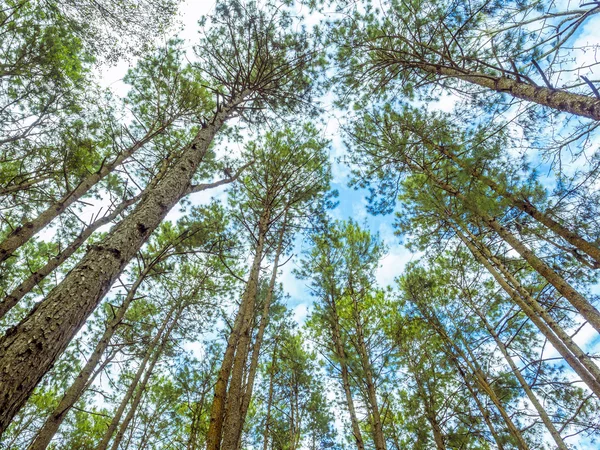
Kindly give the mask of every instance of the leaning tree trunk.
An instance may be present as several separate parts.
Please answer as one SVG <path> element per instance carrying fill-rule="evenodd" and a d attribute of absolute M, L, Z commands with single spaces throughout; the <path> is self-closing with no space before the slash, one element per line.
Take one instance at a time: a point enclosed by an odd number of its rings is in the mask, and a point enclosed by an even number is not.
<path fill-rule="evenodd" d="M 549 335 L 559 339 L 564 347 L 572 354 L 594 379 L 597 386 L 600 386 L 600 369 L 592 359 L 575 343 L 570 335 L 556 322 L 545 308 L 541 306 L 504 265 L 501 261 L 490 252 L 488 248 L 483 245 L 481 249 L 477 249 L 485 260 L 486 257 L 500 272 L 500 276 L 510 284 L 510 288 L 514 290 L 521 301 L 529 311 L 533 311 L 533 318 L 530 317 L 532 321 L 536 325 L 541 322 L 543 328 L 549 331 Z M 475 236 L 467 229 L 464 230 L 475 243 L 477 241 Z M 549 342 L 553 343 L 553 340 L 549 338 Z M 525 314 L 529 317 L 528 313 L 524 310 Z"/>
<path fill-rule="evenodd" d="M 215 392 L 211 409 L 211 414 L 207 439 L 207 450 L 216 450 L 220 448 L 223 435 L 225 416 L 231 413 L 229 402 L 229 394 L 231 393 L 230 378 L 233 378 L 233 373 L 240 347 L 240 340 L 249 325 L 248 317 L 253 315 L 253 304 L 255 300 L 262 257 L 269 214 L 268 210 L 264 210 L 259 225 L 259 234 L 253 262 L 246 287 L 242 296 L 242 301 L 231 332 L 228 339 L 228 343 L 215 387 Z M 241 395 L 241 383 L 238 391 L 237 395 Z"/>
<path fill-rule="evenodd" d="M 492 179 L 484 175 L 477 169 L 466 164 L 452 152 L 448 148 L 438 145 L 434 145 L 437 150 L 460 167 L 465 170 L 472 176 L 492 189 L 495 193 L 509 201 L 511 205 L 524 212 L 561 237 L 576 248 L 590 256 L 595 262 L 595 266 L 600 266 L 600 248 L 596 245 L 586 240 L 576 233 L 561 224 L 545 213 L 541 211 L 526 198 L 516 195 L 497 183 Z"/>
<path fill-rule="evenodd" d="M 5 297 L 0 305 L 0 318 L 4 317 L 12 307 L 16 305 L 22 297 L 29 293 L 33 289 L 49 274 L 63 263 L 78 250 L 83 243 L 100 227 L 109 223 L 117 217 L 128 207 L 135 203 L 141 197 L 138 195 L 121 203 L 112 213 L 97 220 L 88 226 L 63 250 L 57 255 L 53 257 L 41 268 L 30 274 L 30 276 Z"/>
<path fill-rule="evenodd" d="M 258 330 L 252 350 L 251 360 L 246 383 L 246 387 L 243 393 L 241 406 L 240 421 L 237 431 L 237 435 L 236 448 L 241 448 L 241 440 L 243 427 L 252 396 L 254 383 L 257 370 L 260 352 L 264 335 L 269 319 L 269 313 L 270 307 L 274 293 L 277 274 L 279 266 L 279 259 L 283 250 L 283 243 L 287 220 L 287 212 L 283 220 L 273 264 L 273 269 L 269 283 L 268 290 L 264 303 Z"/>
<path fill-rule="evenodd" d="M 189 147 L 185 149 L 180 159 L 155 187 L 146 193 L 134 210 L 100 243 L 93 246 L 76 266 L 21 323 L 9 330 L 0 341 L 0 432 L 4 431 L 16 413 L 29 397 L 43 376 L 53 365 L 57 357 L 61 354 L 109 289 L 130 260 L 146 241 L 170 210 L 186 192 L 197 168 L 208 150 L 213 138 L 235 108 L 245 98 L 246 91 L 232 103 L 221 107 L 210 122 L 200 130 Z"/>
<path fill-rule="evenodd" d="M 446 450 L 444 434 L 437 418 L 437 416 L 433 402 L 429 399 L 433 396 L 428 394 L 422 383 L 415 364 L 412 360 L 411 356 L 407 352 L 407 360 L 408 370 L 412 373 L 417 389 L 417 395 L 420 396 L 423 403 L 426 418 L 432 429 L 432 431 L 437 450 Z"/>
<path fill-rule="evenodd" d="M 335 298 L 331 294 L 330 306 L 331 310 L 332 332 L 333 342 L 336 355 L 339 360 L 342 383 L 351 422 L 354 439 L 358 450 L 365 450 L 364 442 L 360 428 L 350 387 L 350 378 L 345 351 L 343 345 L 337 311 L 335 307 Z"/>
<path fill-rule="evenodd" d="M 166 330 L 174 311 L 173 307 L 166 316 L 160 328 L 152 340 L 147 347 L 143 358 L 125 394 L 113 416 L 111 421 L 106 430 L 100 442 L 95 450 L 106 450 L 111 439 L 118 426 L 122 416 L 129 402 L 134 395 L 149 362 L 153 361 L 155 356 L 158 352 L 157 348 L 161 340 L 166 334 Z"/>
<path fill-rule="evenodd" d="M 600 380 L 594 376 L 594 365 L 584 353 L 549 315 L 546 310 L 539 305 L 515 279 L 510 280 L 512 284 L 519 287 L 513 288 L 504 277 L 509 275 L 509 271 L 503 271 L 504 276 L 500 273 L 496 269 L 478 248 L 456 228 L 457 235 L 469 249 L 478 261 L 483 265 L 515 303 L 548 340 L 586 385 L 600 398 Z"/>
<path fill-rule="evenodd" d="M 371 409 L 370 413 L 373 420 L 373 439 L 376 450 L 386 450 L 386 445 L 383 433 L 382 425 L 377 398 L 375 386 L 372 373 L 372 367 L 367 350 L 364 337 L 364 332 L 360 315 L 358 310 L 359 306 L 355 293 L 352 286 L 352 282 L 350 282 L 354 307 L 354 312 L 357 336 L 356 335 L 357 345 L 356 345 L 365 376 L 365 381 L 367 389 L 367 399 Z"/>
<path fill-rule="evenodd" d="M 568 450 L 558 431 L 552 422 L 546 411 L 529 385 L 509 354 L 507 348 L 495 331 L 481 310 L 472 304 L 472 308 L 480 318 L 487 330 L 493 338 L 512 371 L 522 387 L 527 396 L 534 406 L 540 417 L 557 445 L 558 450 Z"/>
<path fill-rule="evenodd" d="M 127 429 L 137 410 L 148 382 L 163 351 L 173 330 L 176 326 L 183 311 L 184 307 L 180 306 L 167 330 L 165 331 L 160 343 L 154 352 L 152 358 L 143 378 L 139 384 L 130 406 L 128 412 L 120 426 L 110 450 L 117 450 L 124 436 Z M 98 450 L 105 450 L 106 447 L 98 447 Z"/>
<path fill-rule="evenodd" d="M 499 450 L 504 450 L 504 445 L 490 418 L 490 410 L 483 405 L 475 389 L 472 385 L 471 382 L 462 368 L 455 360 L 453 355 L 450 358 L 466 386 L 471 396 L 475 402 L 481 414 L 483 419 L 487 426 Z"/>
<path fill-rule="evenodd" d="M 269 436 L 271 417 L 271 411 L 274 395 L 274 383 L 275 367 L 277 352 L 277 346 L 278 342 L 276 341 L 274 346 L 272 355 L 270 371 L 269 376 L 269 388 L 267 402 L 267 408 L 265 420 L 265 424 L 263 434 L 263 450 L 268 450 Z"/>
<path fill-rule="evenodd" d="M 468 69 L 451 68 L 442 65 L 426 63 L 416 63 L 414 67 L 429 73 L 462 80 L 497 92 L 509 94 L 514 97 L 549 107 L 556 110 L 573 114 L 595 120 L 600 120 L 600 100 L 594 97 L 573 93 L 563 90 L 540 86 L 507 77 L 475 72 Z"/>
<path fill-rule="evenodd" d="M 29 240 L 33 236 L 63 212 L 71 205 L 82 197 L 97 183 L 109 174 L 124 161 L 165 129 L 167 125 L 164 125 L 159 128 L 146 134 L 143 139 L 137 142 L 119 155 L 115 160 L 108 164 L 103 164 L 101 168 L 96 172 L 90 174 L 86 177 L 72 190 L 32 220 L 18 227 L 9 234 L 0 245 L 0 262 L 4 261 L 10 257 L 15 251 Z"/>
<path fill-rule="evenodd" d="M 492 402 L 502 417 L 510 434 L 515 440 L 518 448 L 525 450 L 530 449 L 527 443 L 524 439 L 521 432 L 516 426 L 502 404 L 496 393 L 487 381 L 481 370 L 477 367 L 451 339 L 446 333 L 442 326 L 437 318 L 432 319 L 429 315 L 428 319 L 434 328 L 446 344 L 448 355 L 458 368 L 460 363 L 455 355 L 461 356 L 474 378 L 476 384 L 483 393 L 485 393 Z"/>
<path fill-rule="evenodd" d="M 409 161 L 408 165 L 415 169 L 425 173 L 434 184 L 454 197 L 462 201 L 464 205 L 485 223 L 489 228 L 495 232 L 517 252 L 534 269 L 552 285 L 562 295 L 566 298 L 569 302 L 581 315 L 586 320 L 600 333 L 600 312 L 563 278 L 538 257 L 507 229 L 483 211 L 456 188 L 440 179 L 430 170 L 425 167 L 420 167 Z"/>
<path fill-rule="evenodd" d="M 87 362 L 63 396 L 59 404 L 53 411 L 37 434 L 34 440 L 27 450 L 45 450 L 60 426 L 67 414 L 93 380 L 94 376 L 98 374 L 95 370 L 122 320 L 127 310 L 134 299 L 138 289 L 145 279 L 154 264 L 149 264 L 139 276 L 130 289 L 126 297 L 114 316 L 108 323 L 104 332 Z"/>

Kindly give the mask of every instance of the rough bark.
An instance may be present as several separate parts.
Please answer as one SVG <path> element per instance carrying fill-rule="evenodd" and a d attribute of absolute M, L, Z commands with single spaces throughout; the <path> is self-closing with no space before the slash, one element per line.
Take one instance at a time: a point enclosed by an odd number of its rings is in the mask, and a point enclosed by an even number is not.
<path fill-rule="evenodd" d="M 260 271 L 260 265 L 263 257 L 264 247 L 270 216 L 269 208 L 267 206 L 261 216 L 258 229 L 258 240 L 255 252 L 255 256 L 244 295 L 243 302 L 247 304 L 241 330 L 236 348 L 226 403 L 226 416 L 224 422 L 222 447 L 226 450 L 232 450 L 236 448 L 238 441 L 238 432 L 243 426 L 241 414 L 243 397 L 243 376 L 246 366 L 249 352 L 252 328 L 253 323 Z"/>
<path fill-rule="evenodd" d="M 134 210 L 100 244 L 93 246 L 76 266 L 21 323 L 9 330 L 0 341 L 0 433 L 6 428 L 12 418 L 31 394 L 35 387 L 57 358 L 61 354 L 112 285 L 114 281 L 171 209 L 186 192 L 193 176 L 216 134 L 237 104 L 242 101 L 246 92 L 234 102 L 221 108 L 215 115 L 212 121 L 200 130 L 189 147 L 185 149 L 181 157 L 155 187 L 146 193 Z"/>
<path fill-rule="evenodd" d="M 49 274 L 63 263 L 80 248 L 80 247 L 98 228 L 111 222 L 128 207 L 135 203 L 141 196 L 136 196 L 120 204 L 112 213 L 97 220 L 88 226 L 61 252 L 57 255 L 53 257 L 41 268 L 34 272 L 16 288 L 4 298 L 0 306 L 0 318 L 4 317 L 8 311 L 18 303 L 21 298 L 30 292 Z"/>
<path fill-rule="evenodd" d="M 90 384 L 97 373 L 95 370 L 122 320 L 127 310 L 134 299 L 139 286 L 142 284 L 153 265 L 148 265 L 131 287 L 127 295 L 113 317 L 107 325 L 105 330 L 85 365 L 76 378 L 66 391 L 58 406 L 53 410 L 27 450 L 44 450 L 48 445 L 60 426 L 66 415 L 77 401 L 85 390 Z"/>
<path fill-rule="evenodd" d="M 507 271 L 503 271 L 504 276 L 496 269 L 478 248 L 456 228 L 457 235 L 465 244 L 478 261 L 483 265 L 503 289 L 553 346 L 588 387 L 600 398 L 600 379 L 597 379 L 589 369 L 593 369 L 594 365 L 578 346 L 572 342 L 571 337 L 554 322 L 546 311 L 529 295 L 525 289 L 520 288 L 514 289 L 504 277 L 508 275 Z M 515 283 L 516 279 L 510 282 Z"/>
<path fill-rule="evenodd" d="M 447 148 L 443 146 L 435 146 L 439 151 L 466 171 L 476 179 L 481 181 L 499 195 L 509 201 L 516 208 L 524 212 L 580 250 L 590 256 L 595 262 L 596 267 L 600 266 L 600 248 L 596 245 L 584 239 L 576 233 L 572 231 L 541 211 L 526 198 L 518 196 L 510 192 L 498 183 L 483 174 L 475 168 L 469 166 L 463 162 L 452 152 Z"/>
<path fill-rule="evenodd" d="M 111 439 L 120 422 L 122 416 L 129 402 L 134 395 L 141 379 L 149 362 L 154 359 L 154 355 L 158 354 L 157 347 L 164 335 L 173 313 L 175 309 L 171 309 L 154 337 L 147 347 L 143 358 L 119 406 L 115 412 L 111 421 L 100 442 L 95 450 L 106 450 Z"/>
<path fill-rule="evenodd" d="M 509 94 L 514 97 L 552 108 L 556 110 L 573 114 L 595 120 L 600 120 L 600 100 L 594 97 L 573 93 L 558 89 L 554 89 L 542 86 L 538 86 L 504 76 L 496 76 L 488 74 L 474 72 L 467 69 L 458 69 L 435 64 L 422 63 L 413 65 L 429 73 L 440 75 L 445 77 L 456 78 L 497 92 Z"/>
<path fill-rule="evenodd" d="M 556 444 L 558 449 L 563 450 L 568 450 L 568 448 L 562 439 L 558 431 L 552 422 L 546 411 L 529 385 L 509 354 L 508 350 L 491 325 L 483 313 L 476 306 L 472 305 L 473 309 L 480 318 L 486 329 L 493 338 L 512 371 L 529 399 L 532 403 Z"/>
<path fill-rule="evenodd" d="M 37 217 L 13 230 L 0 244 L 0 262 L 4 261 L 10 257 L 16 250 L 63 212 L 71 205 L 82 197 L 97 183 L 109 174 L 123 162 L 165 129 L 165 125 L 149 133 L 142 139 L 121 153 L 110 164 L 103 164 L 99 170 L 86 176 L 75 188 L 41 213 Z"/>

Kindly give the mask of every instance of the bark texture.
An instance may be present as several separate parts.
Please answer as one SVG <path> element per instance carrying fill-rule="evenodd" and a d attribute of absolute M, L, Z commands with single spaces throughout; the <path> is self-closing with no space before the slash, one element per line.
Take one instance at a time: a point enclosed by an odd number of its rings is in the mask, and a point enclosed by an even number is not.
<path fill-rule="evenodd" d="M 159 129 L 147 134 L 144 138 L 137 142 L 119 155 L 115 160 L 108 164 L 103 165 L 98 171 L 90 174 L 83 179 L 75 188 L 33 219 L 18 227 L 6 237 L 4 241 L 0 243 L 0 262 L 4 261 L 10 257 L 16 250 L 63 212 L 71 205 L 82 197 L 97 183 L 109 174 L 129 157 L 160 133 L 165 128 L 164 126 Z"/>
<path fill-rule="evenodd" d="M 192 177 L 207 151 L 214 137 L 234 108 L 244 97 L 240 97 L 234 103 L 220 109 L 211 122 L 201 129 L 191 145 L 185 150 L 179 160 L 155 187 L 145 194 L 132 213 L 128 216 L 99 244 L 92 247 L 77 265 L 21 323 L 9 330 L 0 342 L 0 432 L 4 431 L 16 413 L 25 402 L 39 382 L 84 323 L 130 260 L 145 242 L 171 209 L 187 191 Z"/>
<path fill-rule="evenodd" d="M 514 97 L 549 107 L 556 110 L 573 114 L 595 120 L 600 120 L 600 100 L 594 97 L 573 93 L 558 89 L 554 89 L 543 86 L 538 86 L 504 76 L 496 76 L 488 74 L 474 72 L 467 69 L 450 68 L 440 65 L 423 63 L 413 65 L 429 73 L 459 79 L 497 92 L 506 93 Z"/>
<path fill-rule="evenodd" d="M 129 307 L 134 300 L 138 289 L 145 279 L 147 275 L 154 265 L 150 263 L 131 287 L 127 295 L 113 317 L 108 323 L 102 336 L 96 345 L 86 364 L 82 369 L 76 378 L 66 391 L 59 404 L 50 415 L 42 427 L 38 432 L 34 440 L 27 450 L 44 450 L 48 445 L 60 426 L 67 414 L 83 393 L 87 387 L 91 384 L 98 373 L 96 368 Z"/>
<path fill-rule="evenodd" d="M 61 265 L 80 248 L 80 247 L 98 228 L 111 222 L 128 207 L 135 203 L 141 196 L 136 196 L 122 203 L 110 214 L 95 221 L 84 229 L 64 250 L 57 255 L 53 257 L 41 268 L 34 272 L 10 293 L 5 297 L 0 305 L 0 318 L 4 317 L 8 311 L 18 303 L 21 298 L 33 290 L 35 286 L 54 270 Z"/>

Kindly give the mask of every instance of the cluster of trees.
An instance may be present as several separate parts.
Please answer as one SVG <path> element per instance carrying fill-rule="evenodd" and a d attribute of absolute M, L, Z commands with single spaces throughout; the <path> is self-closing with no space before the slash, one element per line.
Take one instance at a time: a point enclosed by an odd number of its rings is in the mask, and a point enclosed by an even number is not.
<path fill-rule="evenodd" d="M 600 249 L 597 130 L 600 119 L 600 83 L 592 78 L 597 45 L 581 41 L 600 9 L 598 1 L 563 7 L 547 0 L 428 0 L 271 2 L 218 0 L 211 15 L 201 20 L 194 48 L 176 38 L 156 47 L 154 37 L 173 26 L 179 4 L 176 0 L 111 1 L 5 0 L 0 9 L 0 328 L 0 446 L 9 449 L 79 448 L 83 449 L 176 448 L 217 450 L 252 449 L 476 449 L 591 448 L 600 436 L 600 363 L 594 349 L 600 330 L 597 290 Z M 333 219 L 336 201 L 328 142 L 317 101 L 332 93 L 343 116 L 344 157 L 335 163 L 349 165 L 351 186 L 366 190 L 369 213 L 396 216 L 389 221 L 416 256 L 388 287 L 379 284 L 376 275 L 389 247 L 363 223 Z M 279 275 L 292 258 L 296 278 L 307 287 L 312 307 L 306 323 L 296 323 Z M 128 57 L 136 57 L 124 80 L 130 89 L 123 99 L 101 89 L 94 78 L 98 67 Z M 309 31 L 297 11 L 305 5 L 320 24 Z M 438 107 L 440 100 L 453 102 L 452 112 Z"/>

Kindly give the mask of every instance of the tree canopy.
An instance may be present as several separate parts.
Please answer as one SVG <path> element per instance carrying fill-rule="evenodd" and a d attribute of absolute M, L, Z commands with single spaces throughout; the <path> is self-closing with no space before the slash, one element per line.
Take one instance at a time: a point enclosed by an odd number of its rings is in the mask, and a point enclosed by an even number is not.
<path fill-rule="evenodd" d="M 192 26 L 188 22 L 200 6 L 176 0 L 4 0 L 0 9 L 0 319 L 0 447 L 8 449 L 365 450 L 591 449 L 600 441 L 600 208 L 600 82 L 598 70 L 600 3 L 539 0 L 216 0 Z M 120 90 L 106 76 L 117 73 Z"/>

